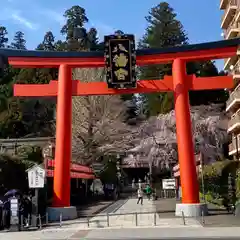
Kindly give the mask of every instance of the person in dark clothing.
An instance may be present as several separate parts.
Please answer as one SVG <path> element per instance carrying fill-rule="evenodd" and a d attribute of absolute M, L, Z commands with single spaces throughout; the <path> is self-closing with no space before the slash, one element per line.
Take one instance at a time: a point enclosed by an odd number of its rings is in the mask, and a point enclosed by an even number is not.
<path fill-rule="evenodd" d="M 24 226 L 24 200 L 22 196 L 19 198 L 19 209 L 18 213 L 19 223 L 19 231 L 23 230 L 22 229 L 23 224 Z"/>
<path fill-rule="evenodd" d="M 3 208 L 4 214 L 3 213 L 4 219 L 4 223 L 6 224 L 4 224 L 6 229 L 9 229 L 10 227 L 10 199 L 9 199 L 5 201 L 4 204 Z"/>
<path fill-rule="evenodd" d="M 23 206 L 24 204 L 23 208 L 24 207 L 23 211 L 24 223 L 26 227 L 28 227 L 30 223 L 29 220 L 30 222 L 30 217 L 32 210 L 32 205 L 31 201 L 29 197 L 25 195 L 23 198 Z"/>

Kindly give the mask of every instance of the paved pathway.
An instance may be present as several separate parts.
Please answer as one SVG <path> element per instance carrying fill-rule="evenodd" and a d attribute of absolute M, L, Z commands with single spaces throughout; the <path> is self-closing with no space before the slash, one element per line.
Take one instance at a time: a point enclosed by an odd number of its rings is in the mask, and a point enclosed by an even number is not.
<path fill-rule="evenodd" d="M 99 229 L 93 230 L 86 234 L 85 239 L 117 239 L 139 240 L 148 239 L 172 239 L 200 240 L 207 239 L 205 240 L 218 239 L 239 239 L 240 233 L 240 228 L 191 228 L 187 227 L 183 228 L 173 228 L 169 230 L 169 228 L 158 228 L 154 227 L 150 228 L 146 228 L 140 227 L 142 228 L 131 229 L 132 228 L 120 229 Z M 70 238 L 70 239 L 74 239 L 74 237 L 77 237 L 77 233 Z"/>
<path fill-rule="evenodd" d="M 203 228 L 196 219 L 186 219 L 186 225 L 183 225 L 182 219 L 174 217 L 172 213 L 173 210 L 167 207 L 165 200 L 160 200 L 158 203 L 145 200 L 143 205 L 136 205 L 136 199 L 129 199 L 124 203 L 123 201 L 97 215 L 96 217 L 91 218 L 88 225 L 84 219 L 73 224 L 67 226 L 44 229 L 40 231 L 32 232 L 0 233 L 0 240 L 10 240 L 14 239 L 23 240 L 52 239 L 50 240 L 65 239 L 118 239 L 143 239 L 152 238 L 165 239 L 171 237 L 176 239 L 179 237 L 183 239 L 191 238 L 204 238 L 208 239 L 212 237 L 223 237 L 231 239 L 231 237 L 240 236 L 240 228 Z M 154 226 L 154 214 L 148 212 L 155 212 L 156 210 L 162 212 L 158 215 L 156 215 L 156 226 Z M 108 228 L 106 213 L 109 215 L 109 226 Z M 172 201 L 170 205 L 174 206 L 174 201 Z M 137 227 L 136 224 L 136 211 L 137 213 Z M 114 216 L 114 214 L 119 214 L 118 216 Z M 165 217 L 161 217 L 163 213 Z M 106 214 L 104 217 L 102 213 Z"/>
<path fill-rule="evenodd" d="M 208 204 L 208 209 L 209 215 L 204 217 L 205 218 L 199 217 L 198 220 L 201 224 L 204 219 L 204 224 L 203 222 L 204 227 L 240 227 L 240 218 L 236 217 L 232 214 L 228 213 L 224 208 L 220 208 L 219 206 L 209 203 Z M 156 209 L 159 214 L 160 218 L 174 218 L 175 214 L 175 208 L 176 202 L 180 202 L 178 200 L 174 199 L 158 199 L 158 200 L 154 202 Z"/>
<path fill-rule="evenodd" d="M 181 228 L 174 228 L 170 229 L 165 227 L 166 228 L 152 227 L 140 227 L 133 229 L 134 228 L 115 229 L 103 228 L 105 229 L 82 230 L 77 229 L 73 230 L 67 229 L 51 229 L 53 230 L 46 229 L 41 231 L 35 232 L 29 232 L 5 233 L 0 233 L 0 240 L 12 240 L 16 239 L 21 240 L 64 240 L 69 240 L 92 239 L 90 240 L 99 239 L 127 239 L 131 240 L 138 239 L 136 240 L 147 239 L 189 239 L 201 240 L 206 239 L 206 240 L 213 239 L 239 239 L 240 233 L 240 228 L 229 227 L 223 228 L 194 228 L 185 226 L 187 227 Z"/>
<path fill-rule="evenodd" d="M 112 201 L 94 201 L 96 202 L 91 202 L 91 203 L 80 206 L 77 207 L 78 215 L 78 217 L 85 217 L 89 215 L 94 215 L 100 212 L 104 209 L 106 208 L 114 202 Z"/>
<path fill-rule="evenodd" d="M 89 222 L 89 226 L 85 225 L 86 226 L 82 225 L 83 229 L 88 227 L 92 228 L 115 227 L 121 228 L 122 227 L 150 226 L 154 226 L 155 225 L 159 227 L 184 227 L 184 223 L 182 218 L 171 217 L 169 218 L 161 218 L 160 214 L 155 214 L 156 210 L 156 206 L 155 206 L 154 202 L 150 201 L 144 199 L 144 205 L 136 204 L 137 199 L 129 199 L 123 206 L 113 213 L 109 213 L 108 216 L 100 214 L 93 218 Z M 189 219 L 185 219 L 185 225 L 193 227 L 202 227 L 198 220 L 187 218 Z"/>

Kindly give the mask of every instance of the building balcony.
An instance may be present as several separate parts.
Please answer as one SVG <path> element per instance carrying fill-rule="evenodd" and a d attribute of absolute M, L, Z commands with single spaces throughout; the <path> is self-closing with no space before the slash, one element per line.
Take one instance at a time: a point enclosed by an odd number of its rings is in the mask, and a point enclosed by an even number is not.
<path fill-rule="evenodd" d="M 237 137 L 233 137 L 232 139 L 232 143 L 230 144 L 229 145 L 229 155 L 232 156 L 230 155 L 235 155 L 236 153 L 240 153 L 240 135 L 237 135 Z"/>
<path fill-rule="evenodd" d="M 234 88 L 234 91 L 230 94 L 229 98 L 226 103 L 226 111 L 235 110 L 233 109 L 238 109 L 240 106 L 240 86 L 239 84 L 235 90 Z"/>
<path fill-rule="evenodd" d="M 239 0 L 229 0 L 228 4 L 226 8 L 222 17 L 222 19 L 221 28 L 226 29 L 227 29 L 232 20 L 233 19 L 236 12 L 238 8 L 239 2 Z"/>
<path fill-rule="evenodd" d="M 231 133 L 239 130 L 240 128 L 240 111 L 237 111 L 235 114 L 234 113 L 228 123 L 228 132 Z"/>
<path fill-rule="evenodd" d="M 235 16 L 229 26 L 224 32 L 225 39 L 231 39 L 239 36 L 240 30 L 240 21 L 239 23 L 240 16 L 240 11 L 237 11 L 236 15 Z"/>
<path fill-rule="evenodd" d="M 235 65 L 232 71 L 231 72 L 233 76 L 233 79 L 239 79 L 240 77 L 240 60 L 238 60 L 238 61 Z"/>
<path fill-rule="evenodd" d="M 238 60 L 238 55 L 240 54 L 240 50 L 237 50 L 237 51 L 236 55 L 230 58 L 224 59 L 224 69 L 225 71 L 229 71 L 231 66 L 233 65 L 234 66 L 237 64 Z"/>
<path fill-rule="evenodd" d="M 226 9 L 226 8 L 228 4 L 228 1 L 230 0 L 221 0 L 220 3 L 220 8 L 221 10 Z"/>

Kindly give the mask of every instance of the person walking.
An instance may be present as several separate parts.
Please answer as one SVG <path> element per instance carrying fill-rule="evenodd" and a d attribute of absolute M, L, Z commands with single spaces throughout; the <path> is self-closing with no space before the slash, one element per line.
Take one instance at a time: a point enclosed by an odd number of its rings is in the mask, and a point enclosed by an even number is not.
<path fill-rule="evenodd" d="M 140 201 L 142 206 L 143 204 L 143 193 L 142 188 L 138 188 L 137 195 L 138 195 L 138 199 L 137 203 L 138 205 Z"/>
<path fill-rule="evenodd" d="M 146 194 L 149 201 L 151 196 L 152 190 L 149 184 L 147 184 L 146 188 L 145 192 L 146 190 Z"/>

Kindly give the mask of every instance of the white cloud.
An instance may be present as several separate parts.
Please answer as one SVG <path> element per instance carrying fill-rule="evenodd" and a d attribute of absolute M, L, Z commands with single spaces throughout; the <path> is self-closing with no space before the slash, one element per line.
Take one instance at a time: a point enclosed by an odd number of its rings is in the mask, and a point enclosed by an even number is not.
<path fill-rule="evenodd" d="M 23 26 L 31 30 L 37 30 L 39 26 L 39 25 L 34 23 L 28 19 L 24 17 L 21 16 L 21 12 L 22 11 L 11 8 L 4 8 L 1 10 L 0 19 L 2 21 L 9 21 L 7 22 L 13 21 L 18 24 Z"/>
<path fill-rule="evenodd" d="M 25 18 L 21 16 L 20 15 L 19 13 L 15 12 L 14 11 L 11 15 L 11 19 L 15 20 L 18 23 L 22 25 L 31 30 L 36 30 L 38 29 L 38 25 Z"/>
<path fill-rule="evenodd" d="M 39 13 L 51 19 L 52 20 L 53 20 L 58 23 L 59 23 L 60 26 L 63 26 L 65 23 L 65 18 L 64 18 L 62 13 L 60 14 L 59 12 L 49 9 L 43 9 L 39 11 Z"/>
<path fill-rule="evenodd" d="M 91 21 L 85 25 L 87 29 L 93 27 L 97 29 L 98 33 L 98 38 L 102 40 L 105 34 L 106 35 L 112 34 L 114 33 L 116 29 L 113 28 L 113 27 L 99 21 Z M 60 11 L 56 11 L 49 9 L 42 9 L 37 12 L 56 22 L 61 26 L 62 26 L 65 24 L 66 20 L 63 16 L 64 10 Z"/>

